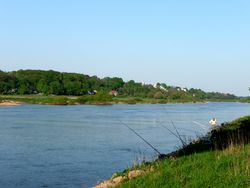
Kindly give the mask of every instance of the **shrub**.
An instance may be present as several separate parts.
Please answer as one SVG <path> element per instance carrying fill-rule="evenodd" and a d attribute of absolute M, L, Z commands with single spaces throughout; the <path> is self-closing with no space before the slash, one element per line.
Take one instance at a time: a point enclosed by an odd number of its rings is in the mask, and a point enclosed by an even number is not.
<path fill-rule="evenodd" d="M 92 103 L 104 103 L 111 102 L 113 101 L 113 97 L 108 94 L 109 93 L 104 92 L 100 92 L 94 95 L 86 95 L 79 97 L 78 96 L 77 102 L 81 103 L 79 104 Z"/>
<path fill-rule="evenodd" d="M 68 98 L 63 96 L 58 97 L 54 98 L 52 104 L 59 105 L 67 105 L 68 103 Z"/>

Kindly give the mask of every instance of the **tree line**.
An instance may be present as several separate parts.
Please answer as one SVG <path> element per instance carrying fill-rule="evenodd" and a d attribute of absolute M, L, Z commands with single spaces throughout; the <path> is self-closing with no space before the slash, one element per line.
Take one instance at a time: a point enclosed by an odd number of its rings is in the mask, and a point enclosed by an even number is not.
<path fill-rule="evenodd" d="M 154 85 L 150 84 L 139 83 L 132 80 L 125 82 L 122 78 L 114 77 L 113 78 L 107 77 L 102 79 L 95 76 L 83 75 L 85 74 L 59 72 L 50 70 L 49 71 L 39 70 L 17 70 L 19 71 L 6 72 L 0 71 L 0 94 L 17 95 L 35 94 L 46 95 L 70 95 L 77 96 L 93 94 L 93 91 L 98 92 L 104 92 L 108 93 L 113 90 L 117 91 L 119 97 L 130 97 L 153 98 L 158 99 L 181 100 L 193 100 L 233 100 L 238 98 L 235 95 L 216 92 L 207 92 L 197 89 L 192 88 L 190 89 L 173 86 L 169 86 L 164 83 L 158 83 Z"/>

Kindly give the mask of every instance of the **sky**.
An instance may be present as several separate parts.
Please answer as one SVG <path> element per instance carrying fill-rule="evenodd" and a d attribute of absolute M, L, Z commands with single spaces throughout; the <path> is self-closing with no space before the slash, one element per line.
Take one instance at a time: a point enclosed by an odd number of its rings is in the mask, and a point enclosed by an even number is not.
<path fill-rule="evenodd" d="M 0 0 L 0 69 L 4 71 L 11 71 L 21 69 L 39 69 L 81 73 L 101 77 L 112 76 L 122 77 L 125 81 L 132 80 L 153 84 L 158 82 L 178 86 L 192 88 L 200 88 L 206 91 L 215 91 L 235 94 L 239 96 L 249 96 L 250 76 L 249 77 L 250 63 L 250 1 L 246 0 L 203 0 L 188 0 L 118 0 L 45 0 L 39 1 L 29 0 Z"/>

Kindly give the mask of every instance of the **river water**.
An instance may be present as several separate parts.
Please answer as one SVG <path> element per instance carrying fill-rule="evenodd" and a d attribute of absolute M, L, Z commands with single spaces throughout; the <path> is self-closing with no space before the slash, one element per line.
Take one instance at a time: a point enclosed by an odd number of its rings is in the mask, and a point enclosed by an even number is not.
<path fill-rule="evenodd" d="M 25 105 L 13 107 L 0 107 L 0 187 L 12 188 L 21 187 L 29 188 L 42 187 L 62 188 L 75 187 L 92 187 L 98 182 L 110 177 L 114 172 L 121 171 L 130 166 L 143 160 L 152 160 L 156 156 L 155 152 L 122 123 L 124 123 L 132 128 L 149 142 L 162 153 L 167 153 L 172 151 L 181 145 L 180 141 L 164 127 L 161 125 L 167 126 L 169 130 L 176 131 L 171 122 L 173 122 L 179 133 L 187 140 L 206 133 L 209 129 L 208 121 L 215 116 L 220 123 L 232 120 L 241 116 L 250 115 L 250 104 L 232 103 L 208 103 L 206 104 L 180 104 L 126 105 L 97 106 L 93 105 L 61 106 Z"/>

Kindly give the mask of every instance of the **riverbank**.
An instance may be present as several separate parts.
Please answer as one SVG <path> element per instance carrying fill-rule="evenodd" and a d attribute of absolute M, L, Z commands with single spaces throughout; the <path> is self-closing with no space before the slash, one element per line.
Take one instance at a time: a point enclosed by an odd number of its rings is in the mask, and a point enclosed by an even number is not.
<path fill-rule="evenodd" d="M 165 159 L 143 164 L 139 166 L 135 166 L 120 173 L 115 174 L 113 177 L 106 181 L 97 185 L 96 188 L 121 187 L 121 188 L 134 187 L 150 187 L 154 188 L 165 187 L 249 187 L 250 183 L 249 179 L 250 173 L 250 121 L 250 116 L 235 120 L 229 123 L 222 124 L 220 128 L 213 130 L 204 137 L 185 145 L 181 149 L 166 155 Z"/>
<path fill-rule="evenodd" d="M 18 106 L 22 104 L 21 102 L 8 100 L 1 100 L 0 102 L 0 106 Z"/>
<path fill-rule="evenodd" d="M 97 95 L 98 96 L 92 95 L 94 96 L 65 96 L 47 95 L 49 96 L 41 95 L 0 95 L 0 101 L 12 101 L 12 103 L 16 103 L 20 104 L 24 103 L 31 104 L 52 105 L 74 105 L 85 104 L 102 105 L 123 104 L 175 104 L 192 103 L 190 104 L 197 103 L 201 103 L 214 102 L 212 101 L 200 100 L 201 101 L 181 100 L 176 100 L 158 99 L 150 98 L 128 97 L 121 97 L 101 96 L 101 97 Z M 237 102 L 235 101 L 214 101 L 215 102 Z"/>

